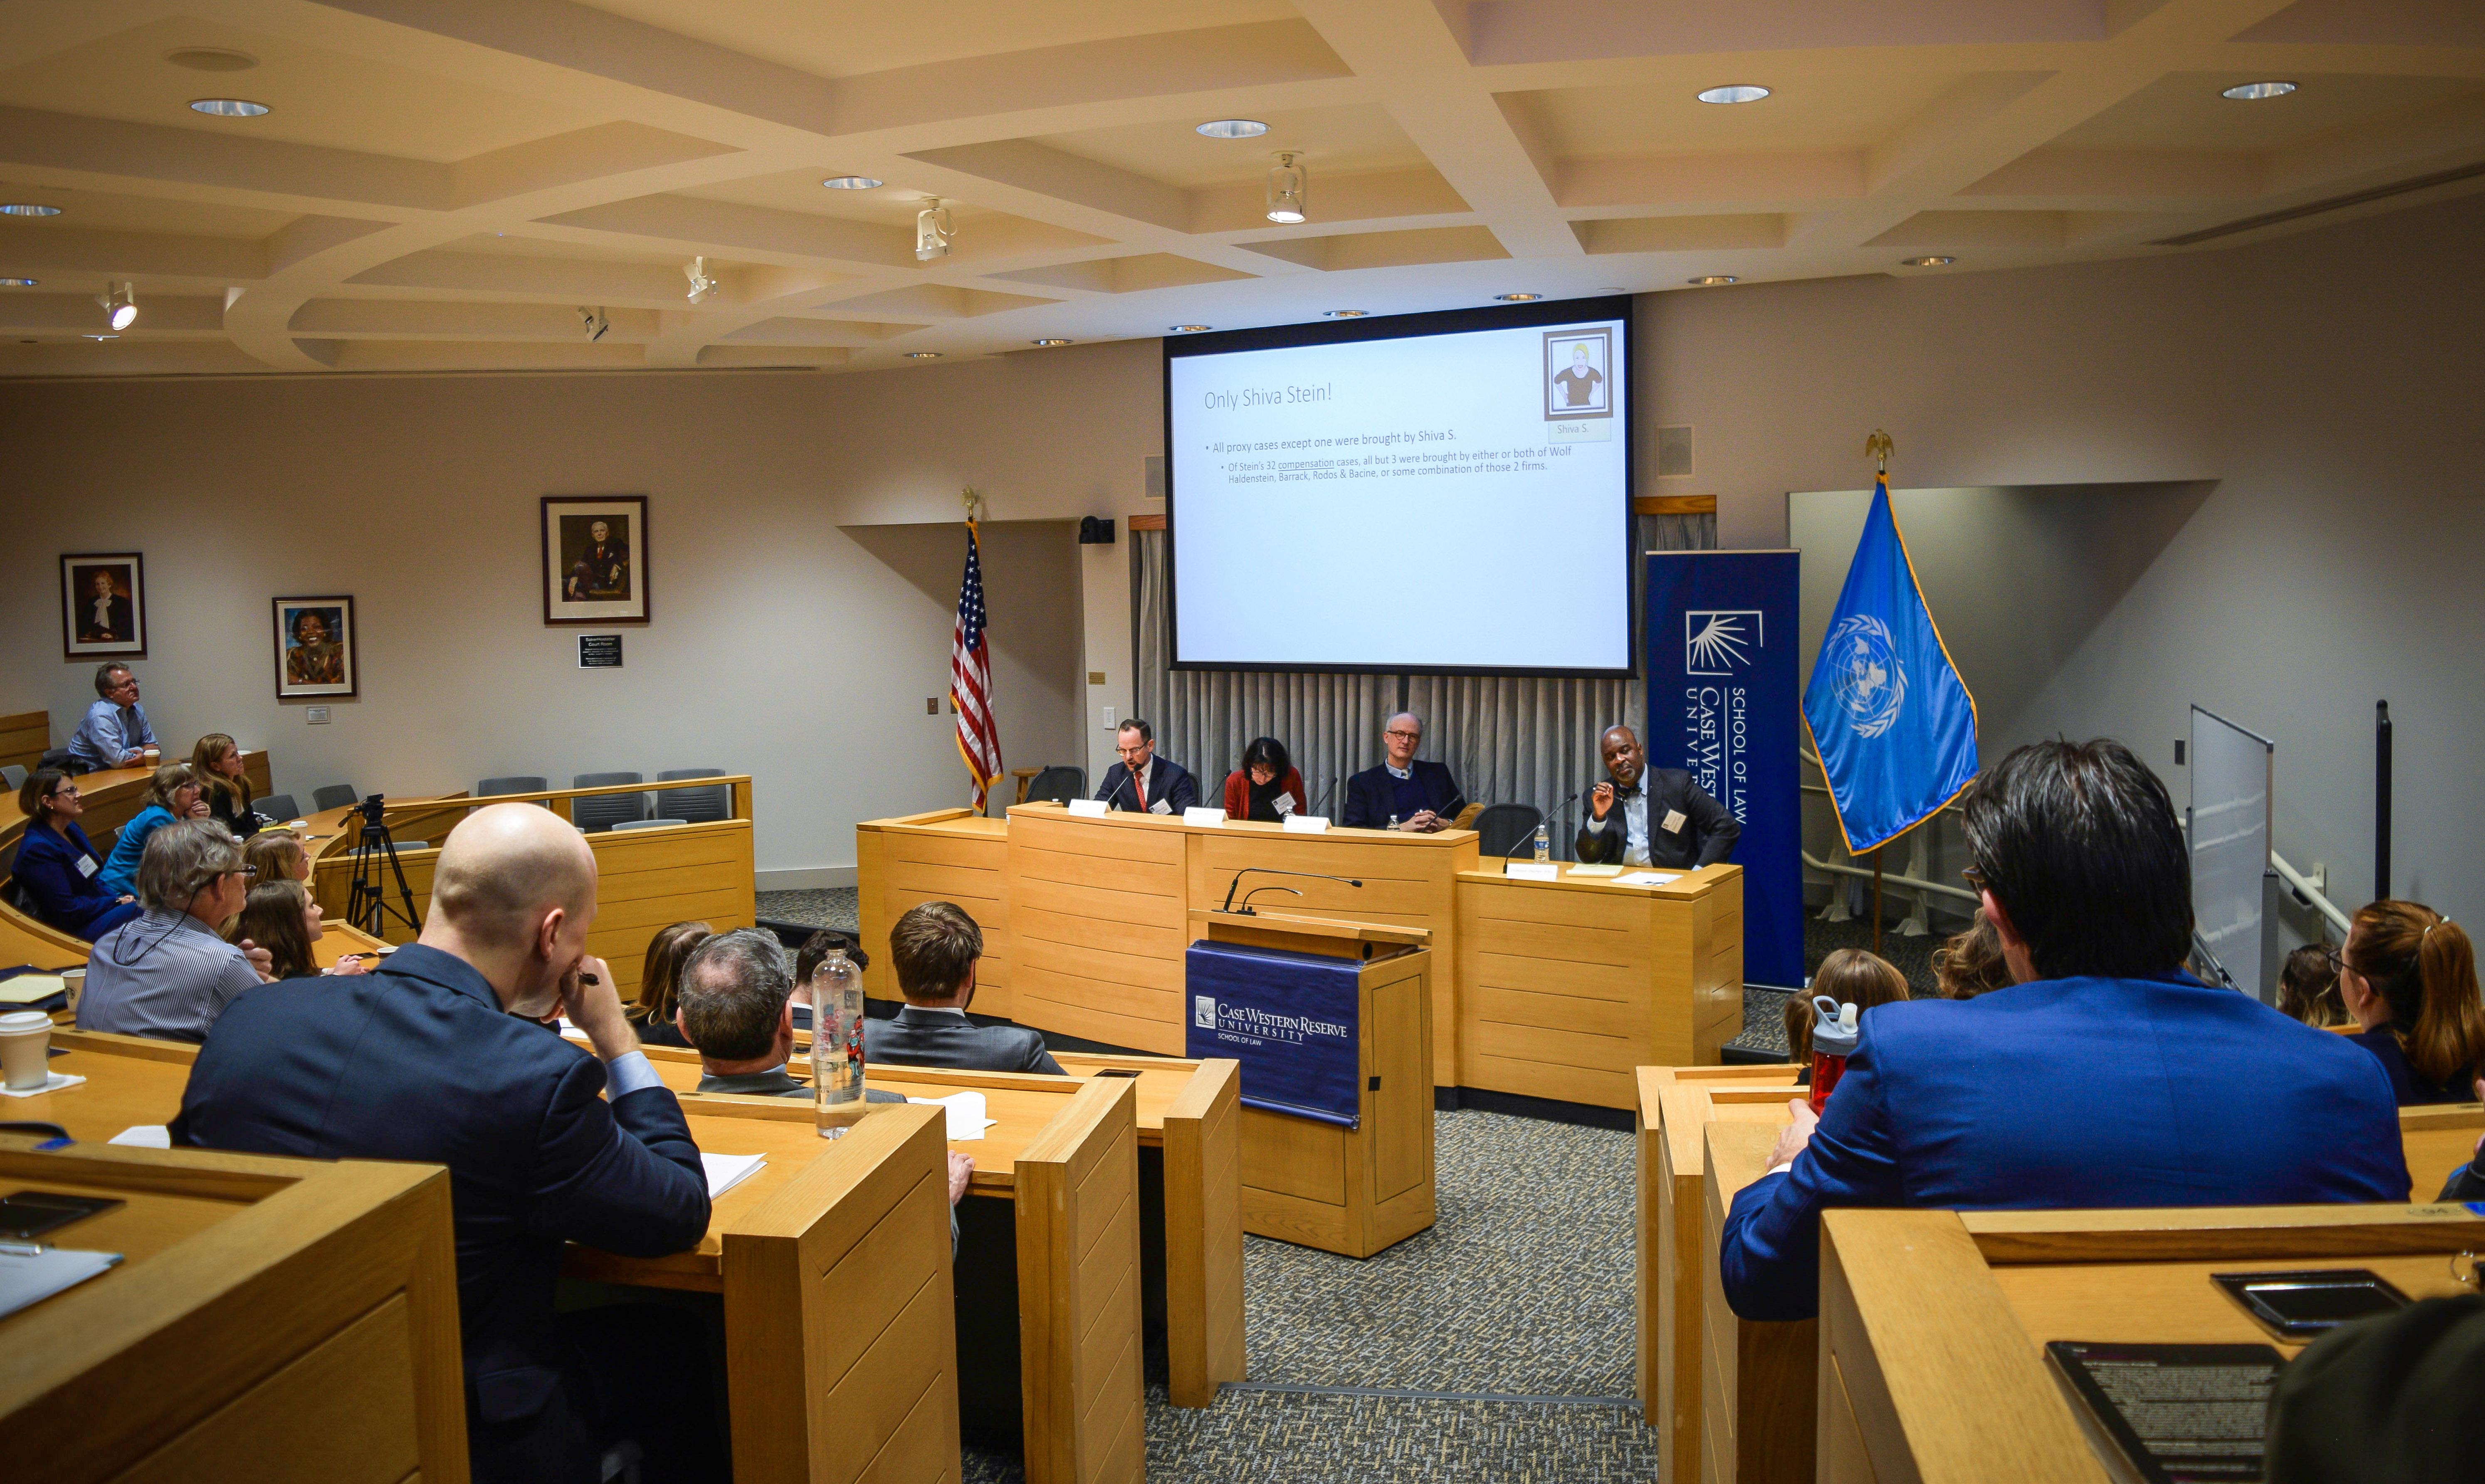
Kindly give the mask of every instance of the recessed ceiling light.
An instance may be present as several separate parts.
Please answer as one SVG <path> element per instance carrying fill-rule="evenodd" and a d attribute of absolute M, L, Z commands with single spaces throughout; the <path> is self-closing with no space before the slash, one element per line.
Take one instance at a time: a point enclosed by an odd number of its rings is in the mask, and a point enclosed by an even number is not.
<path fill-rule="evenodd" d="M 1949 266 L 1957 261 L 1953 256 L 1936 255 L 1919 257 L 1903 260 L 1901 265 L 1919 268 Z"/>
<path fill-rule="evenodd" d="M 935 351 L 921 350 L 904 353 L 908 359 L 925 360 L 941 358 L 942 353 Z"/>
<path fill-rule="evenodd" d="M 1207 137 L 1218 139 L 1243 139 L 1259 137 L 1269 132 L 1269 125 L 1262 122 L 1242 119 L 1211 120 L 1196 126 L 1196 132 Z"/>
<path fill-rule="evenodd" d="M 0 287 L 18 288 L 32 288 L 38 286 L 39 281 L 32 278 L 0 278 Z"/>
<path fill-rule="evenodd" d="M 1071 339 L 1055 337 L 1035 338 L 1031 343 L 1034 346 L 1049 347 L 1067 345 L 1075 343 Z"/>
<path fill-rule="evenodd" d="M 1700 102 L 1713 104 L 1734 104 L 1754 102 L 1765 99 L 1771 96 L 1771 90 L 1764 86 L 1750 84 L 1735 84 L 1709 88 L 1695 95 Z"/>
<path fill-rule="evenodd" d="M 247 53 L 227 48 L 211 47 L 183 47 L 166 53 L 165 60 L 178 67 L 207 72 L 227 72 L 250 69 L 259 66 L 259 59 Z"/>
<path fill-rule="evenodd" d="M 0 204 L 0 215 L 22 217 L 52 217 L 62 214 L 62 208 L 48 205 L 16 203 L 13 204 Z"/>
<path fill-rule="evenodd" d="M 215 117 L 233 118 L 254 118 L 265 116 L 271 111 L 268 105 L 254 101 L 235 98 L 202 98 L 192 100 L 188 106 L 195 112 Z"/>
<path fill-rule="evenodd" d="M 824 187 L 838 190 L 868 190 L 880 188 L 885 182 L 880 179 L 860 175 L 845 175 L 824 179 L 821 183 Z"/>
<path fill-rule="evenodd" d="M 1184 334 L 1208 332 L 1212 327 L 1207 324 L 1177 324 L 1169 327 L 1169 332 Z"/>
<path fill-rule="evenodd" d="M 1734 285 L 1739 281 L 1735 275 L 1712 274 L 1694 277 L 1686 282 L 1692 287 L 1720 287 Z"/>
<path fill-rule="evenodd" d="M 1342 318 L 1365 317 L 1370 312 L 1358 309 L 1341 309 L 1324 312 L 1324 317 Z"/>
<path fill-rule="evenodd" d="M 1493 296 L 1497 301 L 1516 303 L 1536 301 L 1543 298 L 1543 294 L 1536 292 L 1508 292 Z"/>
<path fill-rule="evenodd" d="M 2233 100 L 2260 100 L 2283 96 L 2298 91 L 2298 84 L 2291 81 L 2272 80 L 2244 83 L 2222 90 L 2222 96 Z"/>

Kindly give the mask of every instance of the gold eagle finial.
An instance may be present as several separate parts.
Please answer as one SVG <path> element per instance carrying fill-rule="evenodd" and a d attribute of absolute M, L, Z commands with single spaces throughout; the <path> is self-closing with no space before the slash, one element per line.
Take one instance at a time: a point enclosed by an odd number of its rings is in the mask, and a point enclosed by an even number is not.
<path fill-rule="evenodd" d="M 1876 428 L 1867 438 L 1864 451 L 1867 455 L 1875 459 L 1879 473 L 1886 475 L 1890 457 L 1894 450 L 1893 440 L 1885 430 Z"/>

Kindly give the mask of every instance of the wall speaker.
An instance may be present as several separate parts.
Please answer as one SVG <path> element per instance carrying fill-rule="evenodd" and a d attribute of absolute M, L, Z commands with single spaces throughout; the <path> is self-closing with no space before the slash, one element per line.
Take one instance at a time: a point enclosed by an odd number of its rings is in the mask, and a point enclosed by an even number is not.
<path fill-rule="evenodd" d="M 1657 433 L 1656 472 L 1659 478 L 1687 477 L 1693 473 L 1692 427 L 1688 426 L 1659 426 Z"/>
<path fill-rule="evenodd" d="M 1089 516 L 1080 518 L 1079 532 L 1079 542 L 1083 545 L 1092 544 L 1110 545 L 1115 543 L 1115 522 L 1113 518 Z"/>

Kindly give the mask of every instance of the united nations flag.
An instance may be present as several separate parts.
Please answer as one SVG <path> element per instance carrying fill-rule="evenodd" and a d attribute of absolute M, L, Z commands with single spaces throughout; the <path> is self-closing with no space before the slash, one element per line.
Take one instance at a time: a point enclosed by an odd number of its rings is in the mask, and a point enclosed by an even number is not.
<path fill-rule="evenodd" d="M 1892 509 L 1885 476 L 1879 477 L 1867 521 L 1804 698 L 1805 722 L 1821 761 L 1839 824 L 1850 854 L 1867 853 L 1931 816 L 1962 791 L 1978 772 L 1976 705 L 1947 653 L 1919 588 Z"/>

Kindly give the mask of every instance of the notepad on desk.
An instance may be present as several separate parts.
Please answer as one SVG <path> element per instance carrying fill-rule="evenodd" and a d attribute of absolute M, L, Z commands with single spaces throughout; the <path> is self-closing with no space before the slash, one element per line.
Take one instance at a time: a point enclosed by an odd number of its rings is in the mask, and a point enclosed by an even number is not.
<path fill-rule="evenodd" d="M 944 1107 L 946 1122 L 946 1139 L 951 1141 L 982 1140 L 985 1131 L 997 1121 L 987 1116 L 987 1100 L 983 1092 L 968 1090 L 938 1098 L 908 1097 L 907 1102 Z"/>
<path fill-rule="evenodd" d="M 748 1178 L 765 1164 L 765 1155 L 726 1155 L 702 1152 L 700 1156 L 707 1179 L 708 1193 L 712 1200 Z"/>
<path fill-rule="evenodd" d="M 94 1278 L 123 1261 L 122 1253 L 35 1247 L 30 1244 L 0 1243 L 0 1317 L 7 1316 Z"/>
<path fill-rule="evenodd" d="M 59 996 L 66 1003 L 67 981 L 61 975 L 42 973 L 18 973 L 0 980 L 0 1005 L 36 1005 Z"/>

